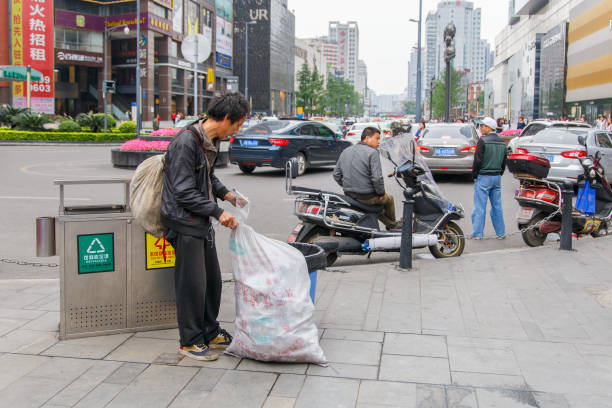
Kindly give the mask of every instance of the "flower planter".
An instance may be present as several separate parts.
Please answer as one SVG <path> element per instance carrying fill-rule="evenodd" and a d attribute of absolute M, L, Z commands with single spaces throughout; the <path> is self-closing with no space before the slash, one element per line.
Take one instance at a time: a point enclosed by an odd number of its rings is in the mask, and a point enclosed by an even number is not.
<path fill-rule="evenodd" d="M 166 152 L 158 151 L 121 151 L 119 148 L 111 149 L 111 161 L 114 167 L 125 168 L 135 168 L 146 159 L 155 155 L 162 154 Z M 220 152 L 217 159 L 216 168 L 228 166 L 229 161 L 229 152 Z"/>

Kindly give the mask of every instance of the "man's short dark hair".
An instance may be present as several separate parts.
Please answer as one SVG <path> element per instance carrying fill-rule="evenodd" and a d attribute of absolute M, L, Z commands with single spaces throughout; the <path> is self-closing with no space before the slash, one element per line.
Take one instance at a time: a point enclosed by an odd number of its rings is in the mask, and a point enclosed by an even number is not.
<path fill-rule="evenodd" d="M 214 97 L 209 102 L 207 111 L 208 117 L 216 121 L 222 121 L 228 115 L 230 120 L 233 124 L 246 116 L 249 110 L 249 106 L 248 102 L 242 94 L 237 92 L 230 92 Z"/>
<path fill-rule="evenodd" d="M 365 140 L 366 137 L 369 137 L 374 135 L 378 133 L 379 134 L 380 134 L 380 130 L 374 127 L 369 126 L 364 129 L 361 136 L 361 141 Z"/>

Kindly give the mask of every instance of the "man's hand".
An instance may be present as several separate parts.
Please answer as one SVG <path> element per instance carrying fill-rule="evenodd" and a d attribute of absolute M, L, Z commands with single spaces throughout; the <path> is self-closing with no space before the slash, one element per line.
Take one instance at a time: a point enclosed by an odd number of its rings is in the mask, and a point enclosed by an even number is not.
<path fill-rule="evenodd" d="M 229 192 L 222 198 L 226 201 L 229 202 L 235 207 L 236 207 L 236 202 L 237 198 L 236 195 L 231 192 Z"/>
<path fill-rule="evenodd" d="M 378 196 L 378 199 L 381 201 L 385 200 L 384 199 L 385 195 L 383 194 L 384 195 Z"/>
<path fill-rule="evenodd" d="M 230 229 L 235 230 L 238 225 L 238 223 L 234 216 L 229 213 L 226 211 L 224 211 L 221 216 L 220 215 L 219 221 L 222 225 Z"/>

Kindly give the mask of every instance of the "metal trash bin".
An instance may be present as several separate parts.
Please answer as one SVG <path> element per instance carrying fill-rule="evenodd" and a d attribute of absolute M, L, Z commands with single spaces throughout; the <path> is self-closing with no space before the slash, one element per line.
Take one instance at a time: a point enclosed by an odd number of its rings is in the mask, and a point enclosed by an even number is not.
<path fill-rule="evenodd" d="M 129 205 L 130 179 L 111 179 L 104 180 L 55 181 L 60 189 L 60 206 L 56 229 L 58 254 L 60 258 L 60 339 L 64 339 L 138 331 L 177 328 L 174 286 L 174 251 L 169 243 L 145 233 L 133 220 Z M 77 206 L 64 206 L 64 187 L 90 184 L 122 184 L 124 189 L 124 204 L 112 204 Z"/>
<path fill-rule="evenodd" d="M 300 251 L 304 256 L 307 264 L 309 276 L 311 284 L 310 291 L 310 296 L 314 305 L 315 300 L 317 277 L 317 271 L 323 269 L 327 266 L 326 259 L 326 253 L 322 248 L 316 245 L 304 243 L 298 243 L 294 242 L 288 244 Z"/>
<path fill-rule="evenodd" d="M 50 257 L 56 255 L 55 228 L 55 224 L 56 220 L 55 217 L 38 217 L 36 220 L 36 257 Z"/>

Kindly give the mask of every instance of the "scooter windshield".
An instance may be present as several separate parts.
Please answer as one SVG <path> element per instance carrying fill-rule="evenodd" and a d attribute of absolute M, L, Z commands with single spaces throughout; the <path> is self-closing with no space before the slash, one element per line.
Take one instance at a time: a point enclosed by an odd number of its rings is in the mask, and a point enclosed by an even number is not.
<path fill-rule="evenodd" d="M 412 135 L 405 133 L 387 139 L 381 143 L 379 148 L 381 155 L 391 161 L 397 168 L 407 162 L 412 162 L 425 170 L 425 174 L 421 175 L 418 179 L 423 185 L 424 193 L 431 199 L 436 202 L 442 211 L 446 211 L 450 208 L 454 208 L 453 203 L 446 199 L 441 190 L 435 181 L 431 172 L 416 146 Z"/>

